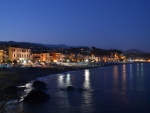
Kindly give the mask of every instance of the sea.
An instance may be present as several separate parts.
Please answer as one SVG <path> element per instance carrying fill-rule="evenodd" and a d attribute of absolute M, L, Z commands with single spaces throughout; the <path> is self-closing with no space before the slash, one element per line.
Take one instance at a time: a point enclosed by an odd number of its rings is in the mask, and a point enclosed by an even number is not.
<path fill-rule="evenodd" d="M 19 102 L 15 104 L 8 107 L 7 113 L 64 113 L 150 113 L 150 63 L 132 63 L 130 64 L 126 64 L 118 65 L 103 67 L 73 71 L 58 74 L 50 75 L 43 77 L 36 78 L 36 80 L 44 81 L 47 85 L 46 93 L 50 95 L 49 99 L 43 102 L 37 103 L 30 103 Z M 66 88 L 68 86 L 73 86 L 75 89 L 72 91 L 67 91 Z M 27 84 L 30 90 L 32 83 Z M 83 90 L 78 90 L 79 88 L 83 88 Z"/>

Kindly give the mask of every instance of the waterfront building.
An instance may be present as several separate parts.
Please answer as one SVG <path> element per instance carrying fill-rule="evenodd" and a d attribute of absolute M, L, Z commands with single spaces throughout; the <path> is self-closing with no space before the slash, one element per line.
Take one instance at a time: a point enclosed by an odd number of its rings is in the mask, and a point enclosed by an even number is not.
<path fill-rule="evenodd" d="M 53 62 L 62 62 L 63 61 L 63 57 L 62 53 L 56 52 L 50 52 L 50 54 L 51 54 L 53 58 Z"/>
<path fill-rule="evenodd" d="M 18 63 L 25 63 L 31 60 L 32 60 L 31 53 L 31 49 L 25 48 L 23 48 L 17 45 L 5 45 L 7 44 L 1 46 L 1 47 L 5 52 L 6 50 L 6 54 L 8 57 L 7 61 L 8 60 L 9 60 L 13 62 L 15 60 L 17 60 Z"/>
<path fill-rule="evenodd" d="M 65 62 L 69 62 L 70 60 L 69 56 L 70 58 L 70 56 L 71 55 L 65 52 L 63 52 L 62 55 L 62 61 Z"/>
<path fill-rule="evenodd" d="M 70 61 L 75 62 L 79 61 L 78 60 L 78 54 L 74 53 L 70 53 L 70 57 L 69 55 Z"/>
<path fill-rule="evenodd" d="M 6 62 L 6 52 L 4 50 L 0 50 L 0 63 Z"/>
<path fill-rule="evenodd" d="M 39 52 L 36 52 L 32 53 L 32 61 L 35 62 L 40 62 L 41 60 L 41 53 Z"/>
<path fill-rule="evenodd" d="M 49 62 L 53 61 L 53 58 L 49 52 L 42 52 L 40 55 L 41 60 L 40 58 L 41 61 Z"/>

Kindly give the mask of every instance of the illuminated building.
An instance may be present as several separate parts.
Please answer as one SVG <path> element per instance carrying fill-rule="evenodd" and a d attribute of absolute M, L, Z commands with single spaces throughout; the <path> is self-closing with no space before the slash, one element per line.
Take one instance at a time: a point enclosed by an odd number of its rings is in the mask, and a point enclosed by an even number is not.
<path fill-rule="evenodd" d="M 6 52 L 4 50 L 0 50 L 0 63 L 6 62 L 7 60 Z"/>
<path fill-rule="evenodd" d="M 41 60 L 41 53 L 38 52 L 34 53 L 36 52 L 32 53 L 32 58 L 33 62 L 40 62 Z"/>
<path fill-rule="evenodd" d="M 43 52 L 40 54 L 41 60 L 42 61 L 49 62 L 53 60 L 53 58 L 50 54 L 49 52 Z"/>
<path fill-rule="evenodd" d="M 33 62 L 42 62 L 42 61 L 46 62 L 50 62 L 54 59 L 53 58 L 50 54 L 49 52 L 36 52 L 32 53 L 32 58 Z"/>
<path fill-rule="evenodd" d="M 54 52 L 50 52 L 53 58 L 53 62 L 59 62 L 63 60 L 63 56 L 62 53 Z"/>
<path fill-rule="evenodd" d="M 32 59 L 31 54 L 31 49 L 24 48 L 14 45 L 2 45 L 1 49 L 2 47 L 4 51 L 5 50 L 6 51 L 6 55 L 8 55 L 8 60 L 12 60 L 10 61 L 16 60 L 20 63 L 26 63 L 27 61 Z"/>

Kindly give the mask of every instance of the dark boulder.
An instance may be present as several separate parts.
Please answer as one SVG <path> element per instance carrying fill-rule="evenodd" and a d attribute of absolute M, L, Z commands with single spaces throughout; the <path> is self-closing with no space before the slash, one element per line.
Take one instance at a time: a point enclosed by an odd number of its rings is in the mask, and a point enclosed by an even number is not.
<path fill-rule="evenodd" d="M 41 81 L 34 81 L 33 85 L 32 86 L 37 89 L 40 90 L 46 90 L 47 88 L 45 83 Z"/>
<path fill-rule="evenodd" d="M 3 85 L 3 90 L 6 91 L 4 90 L 13 91 L 17 91 L 18 89 L 16 85 L 11 83 L 10 83 Z"/>
<path fill-rule="evenodd" d="M 31 90 L 31 92 L 25 97 L 23 101 L 26 102 L 39 102 L 49 99 L 49 94 L 46 94 L 45 92 L 37 90 Z"/>
<path fill-rule="evenodd" d="M 71 91 L 69 90 L 74 90 L 74 87 L 70 86 L 69 87 L 68 85 L 67 90 Z"/>
<path fill-rule="evenodd" d="M 78 88 L 79 91 L 83 91 L 83 88 Z"/>

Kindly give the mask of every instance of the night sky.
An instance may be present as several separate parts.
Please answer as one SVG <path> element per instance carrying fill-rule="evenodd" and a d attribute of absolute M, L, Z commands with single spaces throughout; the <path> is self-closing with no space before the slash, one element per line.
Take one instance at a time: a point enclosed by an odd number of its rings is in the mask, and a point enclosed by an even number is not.
<path fill-rule="evenodd" d="M 0 0 L 0 41 L 4 41 L 31 42 L 49 44 L 65 44 L 69 46 L 93 46 L 104 49 L 114 49 L 114 48 L 123 50 L 134 49 L 139 49 L 150 53 L 150 0 Z"/>

